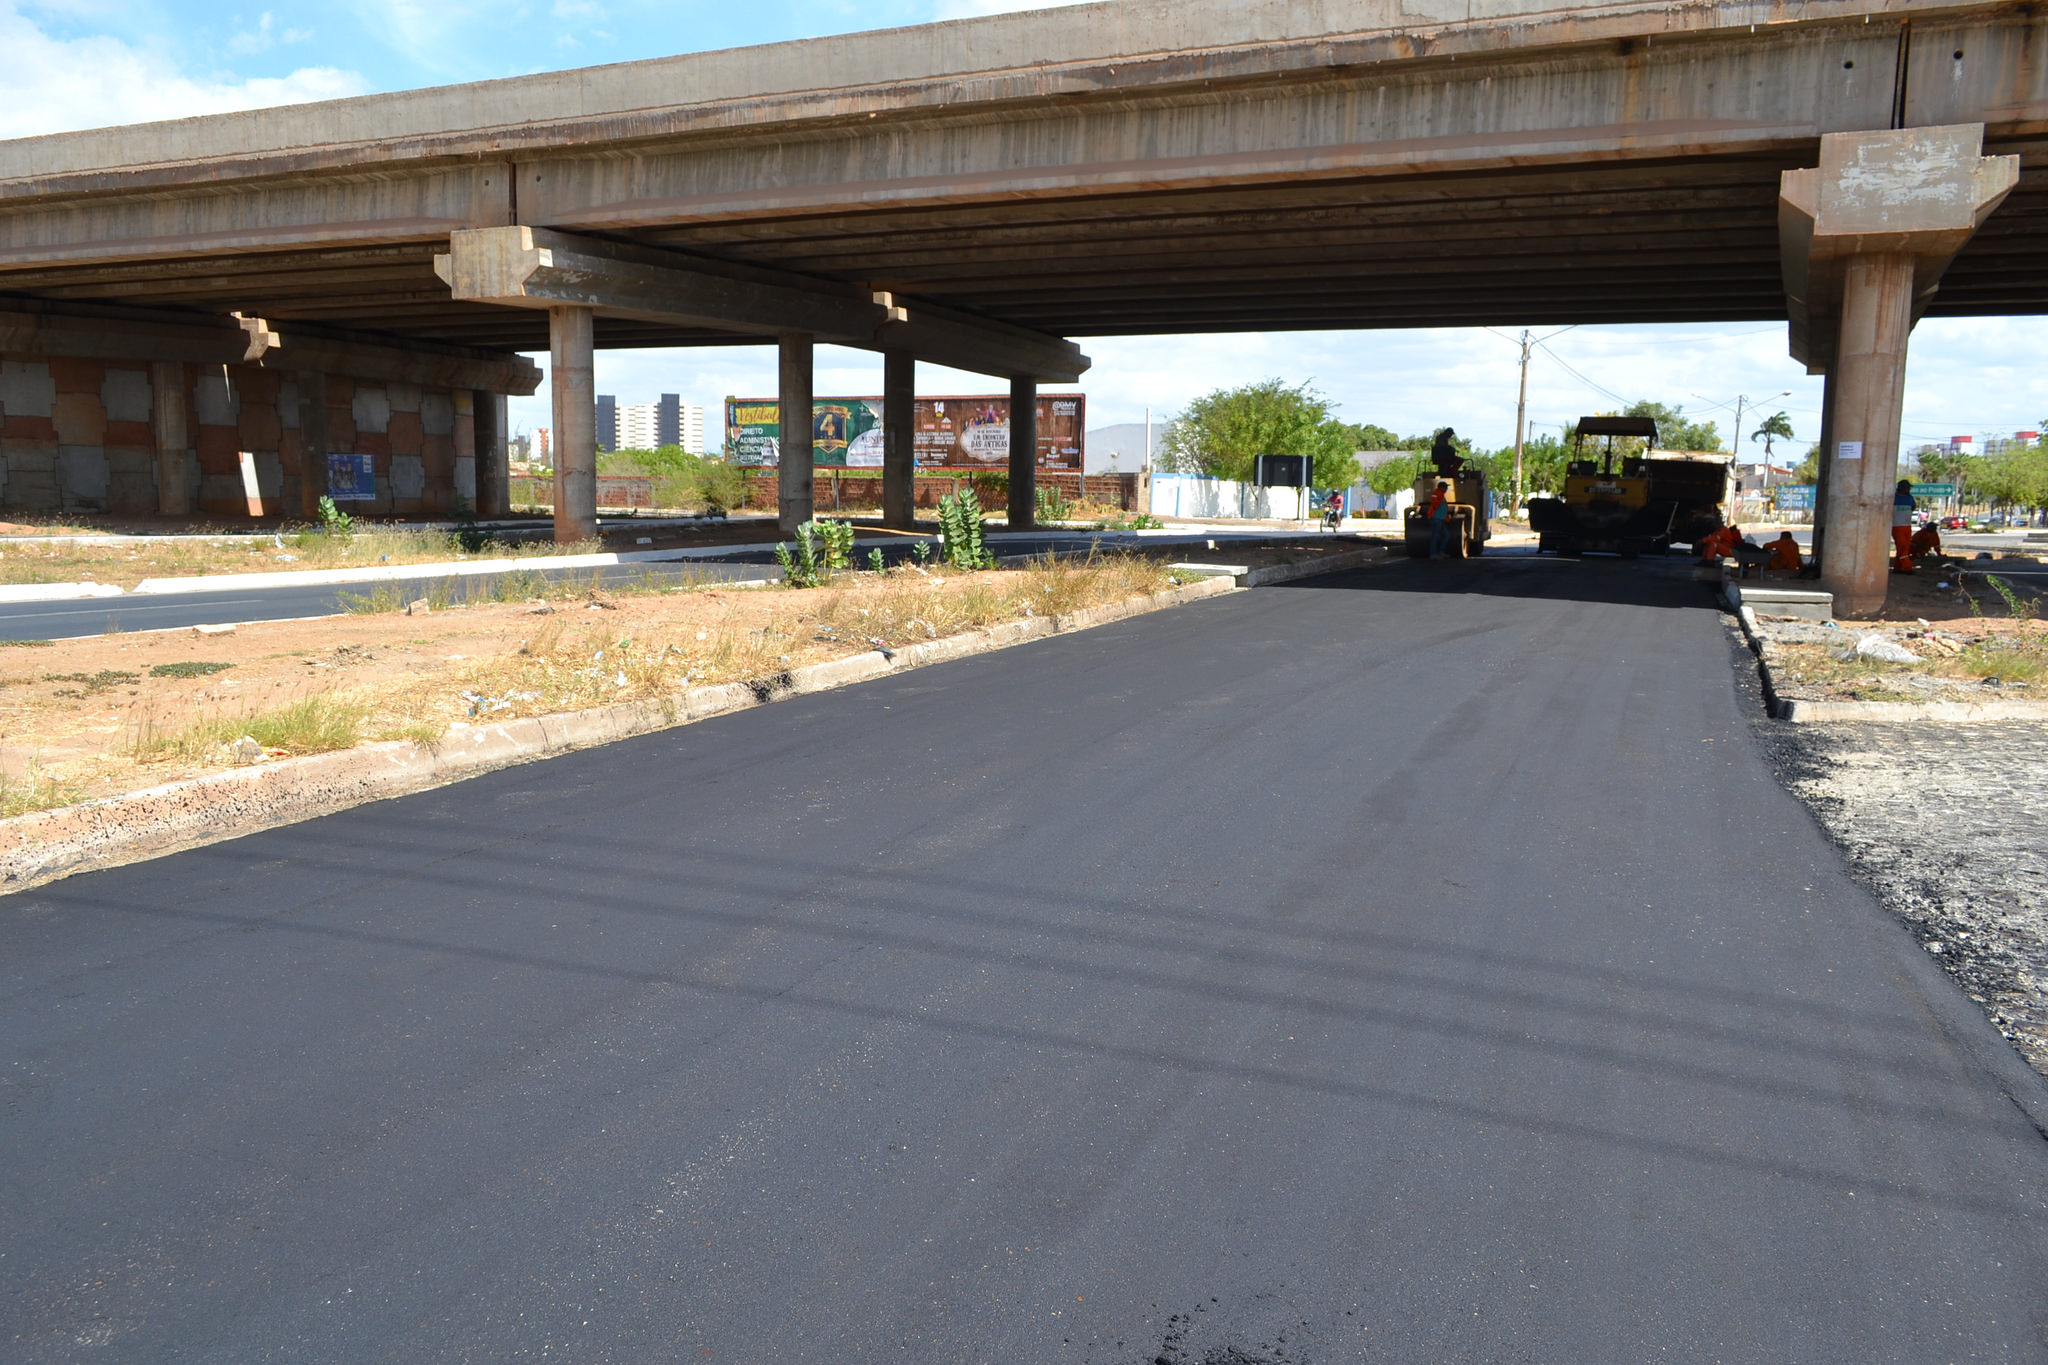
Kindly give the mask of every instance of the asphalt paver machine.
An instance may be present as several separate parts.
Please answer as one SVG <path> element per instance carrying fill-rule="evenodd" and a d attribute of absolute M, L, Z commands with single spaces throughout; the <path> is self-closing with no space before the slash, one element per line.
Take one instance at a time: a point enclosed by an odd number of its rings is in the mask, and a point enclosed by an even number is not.
<path fill-rule="evenodd" d="M 1579 418 L 1561 497 L 1532 499 L 1528 504 L 1531 528 L 1539 534 L 1538 550 L 1570 555 L 1601 550 L 1632 558 L 1646 552 L 1663 552 L 1676 542 L 1692 543 L 1721 525 L 1733 458 L 1719 455 L 1656 451 L 1657 423 L 1649 417 L 1589 416 Z"/>

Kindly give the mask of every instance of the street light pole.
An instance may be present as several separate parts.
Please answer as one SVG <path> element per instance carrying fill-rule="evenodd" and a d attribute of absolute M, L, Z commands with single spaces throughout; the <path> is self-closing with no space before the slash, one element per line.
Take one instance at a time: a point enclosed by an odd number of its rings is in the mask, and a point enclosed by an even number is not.
<path fill-rule="evenodd" d="M 1521 335 L 1520 384 L 1518 399 L 1511 510 L 1519 514 L 1522 505 L 1523 487 L 1523 464 L 1527 378 L 1532 344 L 1529 330 L 1525 328 Z"/>

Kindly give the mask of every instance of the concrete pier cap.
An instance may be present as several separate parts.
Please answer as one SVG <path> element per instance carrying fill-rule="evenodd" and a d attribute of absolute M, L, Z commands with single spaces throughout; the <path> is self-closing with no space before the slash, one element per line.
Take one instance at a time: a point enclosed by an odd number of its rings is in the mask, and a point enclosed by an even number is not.
<path fill-rule="evenodd" d="M 2018 156 L 1982 156 L 1982 123 L 1823 135 L 1819 167 L 1786 171 L 1780 183 L 1780 233 L 1792 356 L 1832 381 L 1823 464 L 1821 571 L 1840 617 L 1867 618 L 1883 610 L 1891 565 L 1891 522 L 1908 338 L 1953 258 L 2019 181 Z"/>

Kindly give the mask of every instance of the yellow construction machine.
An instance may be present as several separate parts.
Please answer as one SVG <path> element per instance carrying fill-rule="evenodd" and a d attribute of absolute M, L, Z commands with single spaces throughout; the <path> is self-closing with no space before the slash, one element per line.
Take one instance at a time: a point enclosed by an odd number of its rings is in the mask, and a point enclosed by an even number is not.
<path fill-rule="evenodd" d="M 1530 527 L 1539 534 L 1538 550 L 1570 555 L 1606 550 L 1631 559 L 1647 551 L 1665 552 L 1675 541 L 1691 544 L 1721 524 L 1732 473 L 1732 456 L 1656 451 L 1656 422 L 1649 417 L 1580 417 L 1561 497 L 1532 499 L 1528 504 Z M 1586 443 L 1604 438 L 1606 445 L 1598 458 L 1590 457 Z"/>

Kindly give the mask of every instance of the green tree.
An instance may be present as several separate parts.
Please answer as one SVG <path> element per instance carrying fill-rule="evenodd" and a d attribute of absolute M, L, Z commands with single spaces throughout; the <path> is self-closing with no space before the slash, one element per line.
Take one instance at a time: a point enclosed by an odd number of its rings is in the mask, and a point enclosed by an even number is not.
<path fill-rule="evenodd" d="M 1787 414 L 1781 410 L 1766 419 L 1748 437 L 1752 442 L 1761 439 L 1765 446 L 1765 464 L 1770 464 L 1774 439 L 1794 440 L 1794 433 Z"/>
<path fill-rule="evenodd" d="M 1260 454 L 1306 455 L 1313 459 L 1311 481 L 1317 488 L 1348 487 L 1358 479 L 1355 429 L 1331 416 L 1330 404 L 1305 383 L 1291 386 L 1276 378 L 1232 389 L 1214 391 L 1196 400 L 1167 426 L 1159 462 L 1169 472 L 1198 473 L 1231 480 L 1250 480 Z"/>
<path fill-rule="evenodd" d="M 1385 498 L 1412 486 L 1426 465 L 1426 460 L 1418 453 L 1411 452 L 1405 455 L 1391 457 L 1365 471 L 1365 481 L 1373 492 Z M 1403 447 L 1395 446 L 1374 447 L 1380 449 L 1399 449 Z"/>
<path fill-rule="evenodd" d="M 1812 484 L 1817 482 L 1819 467 L 1819 446 L 1816 444 L 1810 447 L 1802 462 L 1793 469 L 1790 476 L 1790 482 L 1797 484 Z"/>
<path fill-rule="evenodd" d="M 1658 424 L 1660 448 L 1693 451 L 1720 451 L 1722 446 L 1716 422 L 1694 422 L 1684 418 L 1682 407 L 1646 400 L 1641 400 L 1626 407 L 1623 416 L 1654 418 Z"/>

